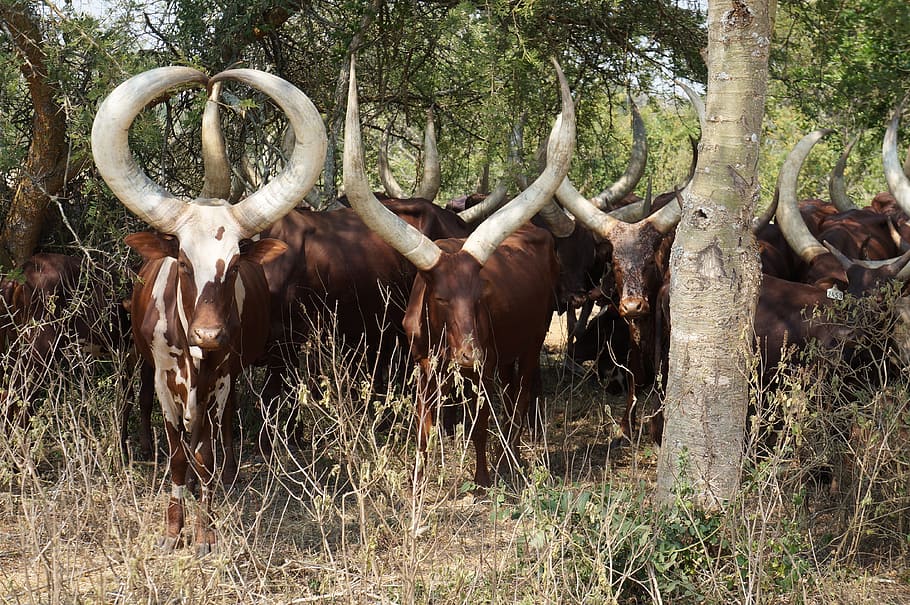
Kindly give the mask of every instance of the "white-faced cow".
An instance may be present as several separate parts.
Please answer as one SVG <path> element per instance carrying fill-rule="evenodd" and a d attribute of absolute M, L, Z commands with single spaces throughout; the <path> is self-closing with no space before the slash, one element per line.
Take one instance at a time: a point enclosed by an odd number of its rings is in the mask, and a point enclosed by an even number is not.
<path fill-rule="evenodd" d="M 553 311 L 558 270 L 552 235 L 545 230 L 526 223 L 548 201 L 566 174 L 574 147 L 575 127 L 574 106 L 564 77 L 558 68 L 563 110 L 551 136 L 548 165 L 541 176 L 527 189 L 483 223 L 468 238 L 433 241 L 391 213 L 376 200 L 365 177 L 354 66 L 352 61 L 345 134 L 344 179 L 346 192 L 353 207 L 362 215 L 366 223 L 413 263 L 418 270 L 404 320 L 412 356 L 420 367 L 420 388 L 417 413 L 418 446 L 424 457 L 441 390 L 436 388 L 434 361 L 455 365 L 476 384 L 498 378 L 506 390 L 507 443 L 515 445 L 531 398 L 540 392 L 539 354 Z M 481 487 L 491 484 L 486 458 L 486 446 L 489 404 L 480 405 L 472 432 L 476 453 L 475 483 Z"/>
<path fill-rule="evenodd" d="M 229 70 L 212 77 L 187 67 L 164 67 L 137 75 L 118 86 L 101 104 L 93 124 L 92 147 L 98 171 L 124 205 L 158 232 L 130 234 L 126 240 L 145 260 L 134 289 L 131 309 L 134 338 L 141 355 L 155 367 L 155 388 L 165 419 L 173 487 L 167 509 L 163 547 L 170 550 L 179 544 L 184 523 L 184 496 L 188 466 L 191 462 L 201 484 L 202 496 L 194 533 L 197 554 L 207 554 L 215 545 L 215 533 L 210 520 L 211 487 L 215 466 L 214 429 L 222 423 L 229 427 L 234 395 L 232 382 L 242 367 L 258 359 L 264 353 L 269 324 L 269 292 L 261 265 L 285 252 L 286 244 L 273 239 L 248 240 L 292 209 L 311 189 L 321 170 L 327 144 L 323 123 L 315 107 L 301 91 L 276 76 L 248 69 Z M 144 107 L 174 86 L 212 84 L 233 79 L 257 88 L 272 98 L 287 116 L 297 139 L 292 153 L 281 175 L 233 207 L 223 199 L 182 200 L 151 181 L 133 159 L 127 142 L 130 125 Z M 236 469 L 232 451 L 225 451 L 224 476 L 230 479 Z"/>

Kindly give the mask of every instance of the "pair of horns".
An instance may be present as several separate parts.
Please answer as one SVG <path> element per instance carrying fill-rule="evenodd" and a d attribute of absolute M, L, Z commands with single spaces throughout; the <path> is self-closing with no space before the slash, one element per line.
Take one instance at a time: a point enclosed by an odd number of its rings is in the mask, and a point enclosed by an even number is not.
<path fill-rule="evenodd" d="M 550 136 L 547 165 L 544 171 L 529 187 L 487 219 L 468 237 L 461 249 L 483 265 L 499 244 L 522 224 L 528 221 L 552 196 L 557 187 L 567 173 L 575 145 L 575 117 L 574 106 L 565 76 L 554 60 L 559 80 L 563 111 L 557 119 Z M 421 232 L 398 217 L 379 202 L 373 194 L 365 174 L 360 127 L 355 65 L 352 57 L 346 119 L 344 155 L 344 189 L 352 206 L 362 217 L 365 223 L 418 268 L 425 271 L 433 268 L 442 256 L 442 250 Z"/>
<path fill-rule="evenodd" d="M 94 120 L 91 139 L 93 156 L 99 172 L 112 191 L 131 212 L 159 231 L 174 234 L 193 213 L 198 212 L 199 206 L 177 197 L 148 178 L 132 156 L 128 141 L 129 128 L 141 110 L 169 89 L 183 85 L 216 87 L 225 80 L 235 80 L 256 88 L 271 97 L 286 115 L 295 135 L 296 141 L 288 162 L 278 177 L 230 209 L 243 237 L 248 237 L 266 228 L 294 207 L 313 187 L 321 172 L 327 148 L 327 139 L 323 122 L 315 107 L 306 95 L 285 80 L 265 72 L 249 69 L 235 69 L 224 71 L 210 78 L 194 68 L 172 66 L 154 69 L 135 76 L 120 84 L 101 104 Z M 210 183 L 208 173 L 202 196 L 224 198 L 223 177 L 212 176 Z M 211 149 L 224 149 L 222 140 L 212 144 Z M 207 132 L 220 132 L 220 128 L 206 128 Z M 206 160 L 206 171 L 211 168 Z"/>

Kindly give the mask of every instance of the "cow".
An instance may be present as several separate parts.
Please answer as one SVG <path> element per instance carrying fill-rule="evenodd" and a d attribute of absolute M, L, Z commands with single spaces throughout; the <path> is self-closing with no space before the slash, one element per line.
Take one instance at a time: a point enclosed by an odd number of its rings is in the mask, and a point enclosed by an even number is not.
<path fill-rule="evenodd" d="M 165 518 L 165 532 L 159 546 L 170 552 L 181 543 L 187 471 L 190 463 L 201 485 L 201 498 L 193 537 L 197 555 L 205 555 L 215 548 L 216 538 L 211 519 L 212 482 L 215 475 L 214 427 L 229 427 L 234 401 L 234 379 L 241 369 L 264 355 L 269 324 L 269 289 L 261 266 L 282 254 L 288 246 L 274 239 L 249 240 L 292 209 L 310 191 L 320 173 L 328 142 L 321 117 L 306 95 L 282 79 L 266 73 L 247 69 L 228 70 L 210 78 L 191 67 L 161 67 L 136 75 L 119 85 L 100 105 L 92 127 L 92 151 L 97 169 L 115 196 L 132 212 L 157 231 L 131 234 L 124 240 L 144 258 L 131 300 L 132 333 L 137 347 L 144 359 L 154 367 L 155 390 L 162 407 L 169 449 L 172 486 Z M 207 85 L 234 79 L 258 89 L 271 97 L 287 116 L 296 138 L 292 154 L 280 175 L 236 205 L 230 205 L 225 199 L 200 198 L 190 201 L 180 199 L 150 180 L 131 156 L 128 139 L 129 127 L 142 108 L 171 88 L 182 85 Z M 232 451 L 225 451 L 223 481 L 230 482 L 237 470 Z"/>
<path fill-rule="evenodd" d="M 620 338 L 630 346 L 626 357 L 628 364 L 628 389 L 625 410 L 620 421 L 622 435 L 614 443 L 618 445 L 632 438 L 632 419 L 636 397 L 635 388 L 652 382 L 656 376 L 655 330 L 653 309 L 668 270 L 669 252 L 681 214 L 677 190 L 658 195 L 651 203 L 649 194 L 644 202 L 631 203 L 629 192 L 622 190 L 611 198 L 605 198 L 606 193 L 616 188 L 617 184 L 590 200 L 584 198 L 566 177 L 557 190 L 556 198 L 577 220 L 594 234 L 601 257 L 607 259 L 611 279 L 602 279 L 598 294 L 604 295 L 613 302 L 620 316 L 628 325 L 629 339 Z M 697 94 L 684 84 L 677 82 L 687 94 L 696 110 L 703 132 L 705 121 L 703 104 Z M 686 182 L 691 182 L 697 160 L 697 143 L 690 138 L 694 155 Z M 622 335 L 623 330 L 609 329 L 607 333 Z M 609 206 L 620 206 L 608 212 Z"/>
<path fill-rule="evenodd" d="M 812 281 L 793 281 L 763 272 L 761 288 L 753 324 L 760 383 L 766 384 L 773 380 L 786 347 L 801 349 L 812 339 L 824 348 L 832 348 L 836 343 L 855 338 L 855 328 L 833 325 L 818 319 L 818 311 L 843 297 L 845 292 L 857 297 L 863 296 L 889 280 L 907 281 L 909 274 L 910 251 L 896 257 L 877 261 L 866 261 L 849 258 L 829 243 L 824 244 L 817 239 L 803 219 L 802 209 L 796 198 L 798 173 L 810 150 L 830 130 L 817 130 L 805 136 L 792 150 L 781 168 L 779 179 L 780 200 L 777 211 L 778 223 L 786 240 L 807 267 L 805 273 Z M 662 429 L 662 417 L 659 412 L 652 420 L 651 435 L 659 445 Z M 669 318 L 665 315 L 666 329 L 659 332 L 665 341 L 656 347 L 662 351 L 664 368 L 668 350 L 667 333 Z M 664 307 L 668 298 L 665 292 L 661 299 Z"/>
<path fill-rule="evenodd" d="M 655 375 L 654 361 L 653 309 L 668 266 L 670 245 L 680 216 L 680 208 L 673 193 L 666 198 L 667 203 L 655 212 L 636 222 L 628 223 L 618 218 L 627 207 L 605 213 L 587 200 L 565 179 L 560 185 L 556 195 L 560 202 L 583 224 L 596 233 L 601 245 L 608 250 L 616 294 L 616 306 L 620 316 L 629 324 L 630 336 L 629 367 L 627 403 L 620 425 L 623 437 L 632 438 L 632 417 L 636 387 L 651 382 Z"/>
<path fill-rule="evenodd" d="M 565 78 L 557 66 L 563 109 L 552 134 L 548 166 L 534 184 L 484 222 L 466 238 L 433 241 L 388 212 L 372 195 L 364 173 L 354 62 L 352 58 L 345 132 L 344 171 L 345 189 L 353 207 L 363 216 L 365 222 L 411 261 L 418 271 L 409 299 L 404 321 L 412 356 L 421 371 L 417 407 L 418 446 L 421 456 L 414 476 L 420 486 L 427 445 L 438 403 L 439 390 L 446 390 L 448 380 L 437 384 L 435 363 L 456 365 L 478 388 L 498 377 L 504 386 L 507 421 L 506 441 L 510 450 L 515 447 L 530 399 L 540 394 L 539 354 L 553 311 L 555 285 L 558 271 L 552 237 L 546 230 L 525 224 L 551 196 L 567 171 L 574 145 L 574 108 Z M 471 434 L 476 456 L 474 483 L 482 489 L 492 484 L 487 464 L 486 446 L 490 404 L 485 400 L 480 404 Z"/>
<path fill-rule="evenodd" d="M 404 375 L 407 345 L 402 325 L 406 303 L 416 272 L 411 263 L 365 224 L 353 209 L 343 208 L 324 212 L 294 210 L 266 230 L 262 236 L 280 240 L 288 246 L 287 252 L 264 267 L 271 297 L 272 320 L 268 358 L 269 371 L 262 398 L 272 406 L 286 382 L 289 364 L 296 364 L 302 345 L 322 326 L 330 326 L 338 343 L 347 351 L 357 348 L 371 368 L 387 374 L 374 376 L 374 385 L 381 385 L 390 378 Z M 468 236 L 470 228 L 454 214 L 423 199 L 387 199 L 382 200 L 384 207 L 431 239 Z M 271 434 L 263 430 L 259 445 L 267 454 L 271 449 Z M 311 373 L 315 371 L 312 356 L 306 356 Z"/>
<path fill-rule="evenodd" d="M 109 295 L 111 288 L 104 288 L 104 273 L 88 257 L 43 252 L 35 254 L 0 281 L 0 350 L 4 351 L 3 378 L 4 389 L 0 391 L 0 405 L 9 421 L 16 415 L 20 422 L 26 420 L 35 391 L 41 387 L 46 373 L 59 371 L 59 367 L 73 367 L 73 363 L 60 363 L 81 353 L 75 347 L 92 356 L 109 357 L 122 354 L 128 363 L 131 349 L 128 317 L 120 302 Z M 121 442 L 126 447 L 126 432 L 121 432 Z"/>

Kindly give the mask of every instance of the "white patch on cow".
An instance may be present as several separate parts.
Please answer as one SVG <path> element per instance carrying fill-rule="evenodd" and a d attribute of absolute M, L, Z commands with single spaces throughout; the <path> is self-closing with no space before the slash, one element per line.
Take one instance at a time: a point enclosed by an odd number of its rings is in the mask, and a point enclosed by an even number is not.
<path fill-rule="evenodd" d="M 199 360 L 186 357 L 181 349 L 168 343 L 168 331 L 175 333 L 186 330 L 185 318 L 179 317 L 180 325 L 168 327 L 166 303 L 164 296 L 170 278 L 177 260 L 169 258 L 164 260 L 152 290 L 152 301 L 158 313 L 158 319 L 154 327 L 150 345 L 155 367 L 155 390 L 162 407 L 162 412 L 167 422 L 176 428 L 182 424 L 191 431 L 196 409 L 196 396 L 195 389 L 191 387 L 190 377 L 198 374 Z M 179 401 L 168 383 L 168 376 L 173 376 L 177 386 L 183 386 L 187 394 L 187 401 Z M 177 303 L 178 315 L 181 305 Z"/>
<path fill-rule="evenodd" d="M 189 346 L 189 353 L 193 358 L 201 360 L 203 357 L 203 352 L 201 348 L 197 346 Z"/>
<path fill-rule="evenodd" d="M 150 345 L 155 367 L 155 389 L 162 407 L 162 411 L 166 421 L 175 427 L 179 426 L 182 415 L 182 403 L 175 401 L 167 382 L 168 373 L 172 372 L 179 376 L 181 371 L 178 362 L 180 351 L 177 347 L 169 346 L 167 336 L 168 329 L 167 320 L 167 312 L 164 296 L 168 283 L 168 279 L 177 260 L 168 258 L 164 260 L 156 278 L 151 296 L 158 315 L 158 319 L 154 327 Z"/>
<path fill-rule="evenodd" d="M 185 496 L 185 485 L 172 484 L 171 497 L 177 500 L 183 500 Z"/>
<path fill-rule="evenodd" d="M 236 307 L 239 315 L 242 317 L 243 307 L 245 299 L 245 287 L 242 279 L 237 279 L 235 282 L 235 293 Z"/>
<path fill-rule="evenodd" d="M 181 249 L 189 260 L 193 267 L 194 281 L 196 285 L 197 301 L 207 283 L 222 283 L 229 263 L 239 252 L 239 243 L 242 233 L 231 212 L 230 205 L 222 200 L 197 200 L 197 205 L 206 201 L 203 212 L 190 213 L 191 219 L 178 227 L 176 234 L 179 238 Z M 219 260 L 223 261 L 219 275 Z"/>
<path fill-rule="evenodd" d="M 224 412 L 230 388 L 230 377 L 226 374 L 221 374 L 218 379 L 215 385 L 215 392 L 214 394 L 218 417 L 220 419 L 224 417 Z"/>

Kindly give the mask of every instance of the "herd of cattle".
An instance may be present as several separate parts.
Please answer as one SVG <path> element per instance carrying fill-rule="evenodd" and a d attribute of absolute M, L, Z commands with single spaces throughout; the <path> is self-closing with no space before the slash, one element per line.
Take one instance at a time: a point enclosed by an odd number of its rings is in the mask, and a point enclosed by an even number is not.
<path fill-rule="evenodd" d="M 533 421 L 541 390 L 540 352 L 554 311 L 569 314 L 568 356 L 576 363 L 597 358 L 600 372 L 621 368 L 627 402 L 620 428 L 627 439 L 633 436 L 635 390 L 665 375 L 669 329 L 669 254 L 686 187 L 642 200 L 631 193 L 644 171 L 647 153 L 643 123 L 632 106 L 634 145 L 629 167 L 621 179 L 590 200 L 580 195 L 567 178 L 575 143 L 575 111 L 568 84 L 556 64 L 562 107 L 551 132 L 541 174 L 506 204 L 502 185 L 492 195 L 461 198 L 459 212 L 432 203 L 440 186 L 431 113 L 424 148 L 426 169 L 417 196 L 407 198 L 379 154 L 385 193 L 373 193 L 365 176 L 355 71 L 352 60 L 344 143 L 344 207 L 320 212 L 296 207 L 318 181 L 328 143 L 320 114 L 304 93 L 279 77 L 252 69 L 231 69 L 210 77 L 190 67 L 163 67 L 140 74 L 119 85 L 99 106 L 92 130 L 92 148 L 98 172 L 124 206 L 153 229 L 124 238 L 142 259 L 129 301 L 118 301 L 93 278 L 85 259 L 41 252 L 0 284 L 0 345 L 16 353 L 6 356 L 0 406 L 8 422 L 26 417 L 37 367 L 48 367 L 65 352 L 62 333 L 104 348 L 133 347 L 142 365 L 139 444 L 143 455 L 152 455 L 150 417 L 154 393 L 160 402 L 169 448 L 172 489 L 167 507 L 163 548 L 177 548 L 184 525 L 184 497 L 189 473 L 198 476 L 201 494 L 193 542 L 203 555 L 217 543 L 210 515 L 212 478 L 232 482 L 237 470 L 231 438 L 238 374 L 251 364 L 268 366 L 262 398 L 265 410 L 277 402 L 315 326 L 328 321 L 337 340 L 361 351 L 376 369 L 414 363 L 420 369 L 416 410 L 419 457 L 416 479 L 420 482 L 429 435 L 454 381 L 448 368 L 457 367 L 475 400 L 466 410 L 476 454 L 475 484 L 491 486 L 486 444 L 491 410 L 482 386 L 501 386 L 503 441 L 513 450 L 524 426 Z M 882 150 L 889 193 L 879 194 L 868 207 L 856 208 L 843 193 L 843 170 L 850 144 L 831 176 L 831 201 L 797 200 L 797 175 L 812 146 L 829 131 L 814 131 L 795 146 L 780 172 L 774 206 L 753 224 L 762 259 L 763 279 L 754 326 L 762 373 L 776 369 L 785 343 L 800 345 L 812 338 L 828 345 L 851 331 L 816 322 L 805 311 L 850 293 L 860 297 L 887 280 L 910 277 L 910 182 L 897 155 L 898 109 L 889 125 Z M 209 95 L 203 119 L 204 187 L 196 200 L 182 200 L 149 179 L 134 159 L 128 144 L 130 126 L 139 113 L 174 87 L 205 86 Z M 218 93 L 224 81 L 238 81 L 267 94 L 286 115 L 295 142 L 281 174 L 239 202 L 230 205 L 231 169 L 220 127 Z M 83 312 L 68 314 L 66 301 L 78 291 L 91 293 Z M 659 444 L 662 425 L 658 412 L 650 421 L 651 436 Z M 272 436 L 264 430 L 259 446 L 267 452 Z M 703 120 L 700 100 L 686 90 Z M 126 410 L 120 439 L 127 444 Z"/>

